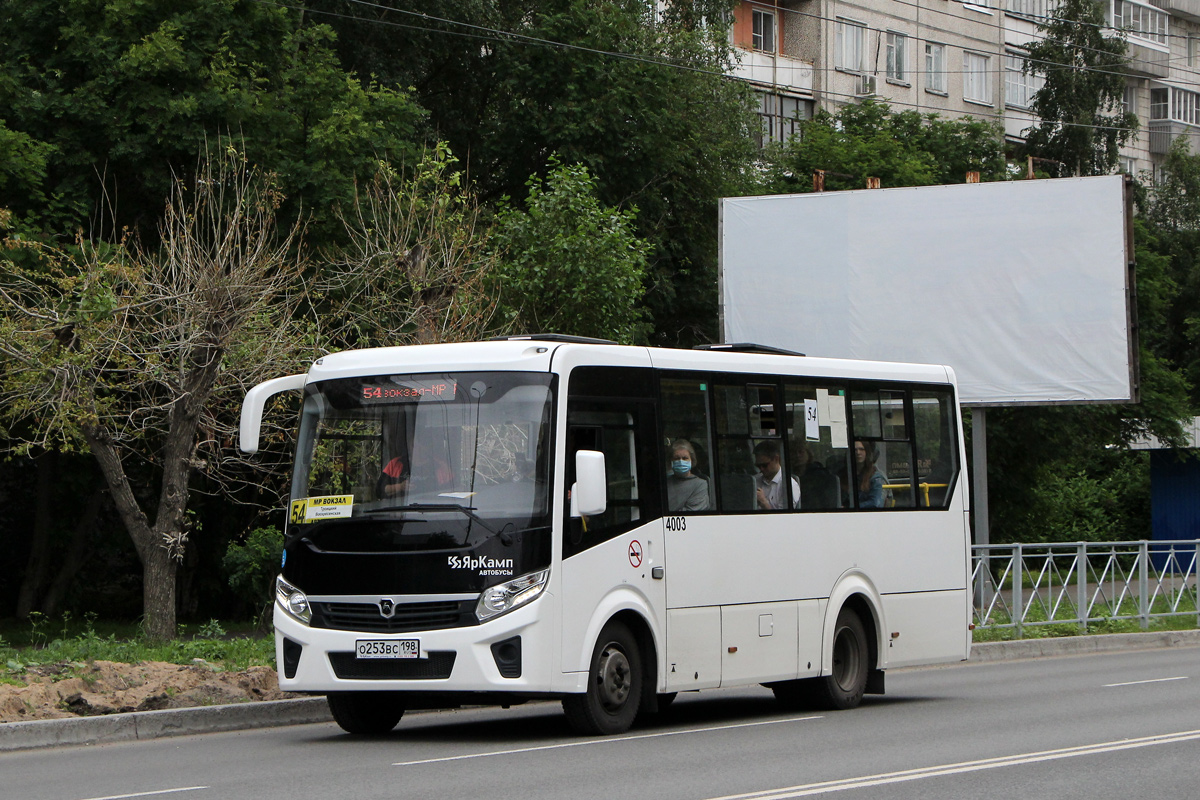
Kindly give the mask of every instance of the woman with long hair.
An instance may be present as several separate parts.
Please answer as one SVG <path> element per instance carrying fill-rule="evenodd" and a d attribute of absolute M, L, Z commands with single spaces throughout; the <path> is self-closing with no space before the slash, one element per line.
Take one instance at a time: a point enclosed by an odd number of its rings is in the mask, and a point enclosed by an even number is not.
<path fill-rule="evenodd" d="M 884 477 L 875 465 L 878 455 L 873 442 L 855 441 L 855 454 L 856 472 L 858 480 L 858 502 L 859 508 L 884 508 Z"/>

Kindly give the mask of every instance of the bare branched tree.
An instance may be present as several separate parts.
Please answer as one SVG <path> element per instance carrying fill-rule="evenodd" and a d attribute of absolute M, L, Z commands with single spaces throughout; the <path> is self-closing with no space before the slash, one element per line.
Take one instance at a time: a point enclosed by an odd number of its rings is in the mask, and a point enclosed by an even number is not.
<path fill-rule="evenodd" d="M 249 166 L 233 148 L 202 156 L 193 184 L 176 183 L 160 227 L 161 246 L 151 250 L 129 240 L 107 243 L 80 239 L 72 249 L 8 242 L 9 251 L 26 249 L 22 258 L 10 258 L 0 283 L 0 414 L 24 434 L 10 441 L 16 449 L 87 449 L 95 456 L 143 566 L 145 631 L 153 639 L 175 635 L 175 574 L 188 538 L 187 509 L 190 479 L 200 470 L 215 481 L 230 480 L 243 465 L 233 454 L 237 408 L 246 389 L 263 379 L 292 372 L 311 355 L 300 350 L 313 340 L 296 323 L 301 265 L 296 255 L 299 226 L 278 236 L 274 215 L 281 199 L 269 178 Z M 159 480 L 156 489 L 137 484 L 147 464 Z"/>
<path fill-rule="evenodd" d="M 370 184 L 359 189 L 354 206 L 339 213 L 349 243 L 338 252 L 328 254 L 329 265 L 319 288 L 328 312 L 320 315 L 323 339 L 329 347 L 346 348 L 473 340 L 487 334 L 496 306 L 485 281 L 494 263 L 488 247 L 488 230 L 481 220 L 477 201 L 454 168 L 457 160 L 440 144 L 409 171 L 400 175 L 384 165 Z"/>

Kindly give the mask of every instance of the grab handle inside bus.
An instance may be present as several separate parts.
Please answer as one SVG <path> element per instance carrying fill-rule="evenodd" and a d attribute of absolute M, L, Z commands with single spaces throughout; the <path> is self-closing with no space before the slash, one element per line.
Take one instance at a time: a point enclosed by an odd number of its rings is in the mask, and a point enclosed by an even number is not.
<path fill-rule="evenodd" d="M 258 450 L 263 410 L 268 399 L 275 394 L 303 388 L 307 377 L 304 373 L 266 381 L 257 385 L 248 391 L 242 407 L 239 430 L 239 449 L 245 454 L 254 454 Z"/>
<path fill-rule="evenodd" d="M 571 499 L 571 516 L 593 516 L 601 514 L 606 510 L 606 498 L 607 488 L 605 458 L 602 452 L 579 449 L 576 453 L 576 481 L 572 488 Z"/>

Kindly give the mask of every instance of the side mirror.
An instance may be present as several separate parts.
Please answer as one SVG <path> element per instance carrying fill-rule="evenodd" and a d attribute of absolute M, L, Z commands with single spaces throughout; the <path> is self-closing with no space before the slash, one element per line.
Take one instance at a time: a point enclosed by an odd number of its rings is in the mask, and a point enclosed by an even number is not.
<path fill-rule="evenodd" d="M 269 380 L 261 383 L 249 390 L 243 403 L 240 420 L 239 437 L 239 447 L 244 454 L 255 454 L 258 449 L 263 410 L 268 399 L 278 393 L 304 388 L 307 375 L 301 374 Z"/>
<path fill-rule="evenodd" d="M 597 451 L 581 450 L 576 452 L 576 483 L 572 486 L 571 501 L 571 513 L 572 517 L 583 516 L 593 516 L 601 514 L 606 510 L 606 500 L 607 486 L 605 460 L 604 454 Z"/>

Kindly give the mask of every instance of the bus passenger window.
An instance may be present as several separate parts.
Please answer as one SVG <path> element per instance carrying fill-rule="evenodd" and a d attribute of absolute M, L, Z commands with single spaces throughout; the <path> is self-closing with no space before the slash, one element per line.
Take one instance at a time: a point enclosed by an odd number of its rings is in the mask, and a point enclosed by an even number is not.
<path fill-rule="evenodd" d="M 917 505 L 921 508 L 944 508 L 948 505 L 955 479 L 958 473 L 955 404 L 952 392 L 948 389 L 940 390 L 913 390 L 913 420 L 918 492 Z"/>
<path fill-rule="evenodd" d="M 664 476 L 667 514 L 692 513 L 714 509 L 717 503 L 712 464 L 712 437 L 708 401 L 708 381 L 706 375 L 693 373 L 674 373 L 660 381 L 660 401 L 663 449 L 663 467 L 660 472 Z"/>
<path fill-rule="evenodd" d="M 785 422 L 780 418 L 777 404 L 778 386 L 770 384 L 747 384 L 730 382 L 715 386 L 715 431 L 718 441 L 718 494 L 722 511 L 731 512 L 781 510 L 795 507 L 800 488 L 787 469 L 787 456 L 782 447 L 781 425 Z"/>
<path fill-rule="evenodd" d="M 808 384 L 789 384 L 784 387 L 788 445 L 791 456 L 792 474 L 800 485 L 800 508 L 805 511 L 830 510 L 849 505 L 843 496 L 847 487 L 850 474 L 844 387 L 819 386 Z"/>

